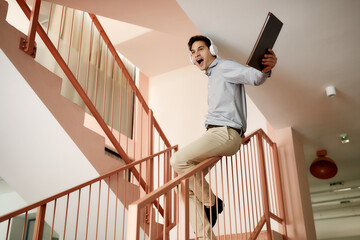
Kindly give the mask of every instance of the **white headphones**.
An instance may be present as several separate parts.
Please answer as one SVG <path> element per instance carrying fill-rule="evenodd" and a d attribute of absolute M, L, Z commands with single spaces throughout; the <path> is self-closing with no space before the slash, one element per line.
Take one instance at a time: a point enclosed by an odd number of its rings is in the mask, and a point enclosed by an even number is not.
<path fill-rule="evenodd" d="M 217 45 L 214 45 L 212 41 L 209 37 L 205 36 L 203 37 L 206 37 L 210 42 L 209 50 L 212 55 L 213 56 L 217 56 L 218 52 L 218 50 L 216 46 Z M 193 65 L 194 63 L 192 57 L 192 55 L 190 55 L 190 60 Z"/>

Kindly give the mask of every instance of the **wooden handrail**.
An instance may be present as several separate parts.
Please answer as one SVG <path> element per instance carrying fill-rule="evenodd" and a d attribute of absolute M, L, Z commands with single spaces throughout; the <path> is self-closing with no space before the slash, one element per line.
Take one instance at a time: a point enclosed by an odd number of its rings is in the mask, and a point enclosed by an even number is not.
<path fill-rule="evenodd" d="M 213 157 L 203 161 L 195 166 L 187 172 L 182 173 L 172 180 L 140 199 L 139 199 L 131 204 L 132 205 L 138 205 L 139 209 L 143 207 L 147 204 L 151 203 L 156 200 L 156 199 L 176 186 L 181 183 L 181 181 L 190 177 L 196 173 L 207 167 L 208 167 L 217 162 L 221 157 Z"/>
<path fill-rule="evenodd" d="M 177 145 L 147 157 L 140 160 L 138 160 L 126 165 L 118 168 L 102 175 L 98 177 L 81 184 L 64 191 L 52 196 L 37 202 L 25 207 L 12 212 L 2 216 L 0 216 L 0 223 L 8 219 L 31 210 L 54 200 L 67 195 L 80 189 L 88 186 L 92 184 L 101 180 L 103 180 L 117 173 L 131 168 L 146 161 L 154 158 L 160 155 L 170 151 L 177 148 L 178 147 Z"/>

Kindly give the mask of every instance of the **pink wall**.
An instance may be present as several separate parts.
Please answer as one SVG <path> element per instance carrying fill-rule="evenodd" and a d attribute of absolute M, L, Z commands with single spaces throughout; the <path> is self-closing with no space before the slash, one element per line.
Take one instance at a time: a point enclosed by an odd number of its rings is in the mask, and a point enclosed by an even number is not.
<path fill-rule="evenodd" d="M 309 188 L 306 170 L 304 154 L 300 135 L 290 127 L 273 131 L 272 129 L 270 133 L 275 134 L 277 146 L 278 146 L 278 152 L 284 197 L 287 226 L 288 239 L 292 240 L 316 240 L 316 235 L 313 214 L 311 204 Z"/>

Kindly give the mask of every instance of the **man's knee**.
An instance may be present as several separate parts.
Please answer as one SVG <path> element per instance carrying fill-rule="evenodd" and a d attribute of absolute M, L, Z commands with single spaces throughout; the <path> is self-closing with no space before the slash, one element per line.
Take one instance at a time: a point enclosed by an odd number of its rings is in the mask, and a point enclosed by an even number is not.
<path fill-rule="evenodd" d="M 170 164 L 173 168 L 175 171 L 179 173 L 179 170 L 181 173 L 181 169 L 185 166 L 187 161 L 185 160 L 180 151 L 174 153 L 170 160 Z"/>

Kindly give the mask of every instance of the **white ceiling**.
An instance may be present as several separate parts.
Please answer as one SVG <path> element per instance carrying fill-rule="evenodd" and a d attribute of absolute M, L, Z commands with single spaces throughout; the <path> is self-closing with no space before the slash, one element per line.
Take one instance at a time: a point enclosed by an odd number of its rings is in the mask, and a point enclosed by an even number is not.
<path fill-rule="evenodd" d="M 308 167 L 315 158 L 317 150 L 326 149 L 329 157 L 335 160 L 339 169 L 338 174 L 331 180 L 319 180 L 309 175 L 310 188 L 312 192 L 330 191 L 329 182 L 344 181 L 345 186 L 360 186 L 360 78 L 358 74 L 360 51 L 360 1 L 356 0 L 337 1 L 339 0 L 295 1 L 275 0 L 271 1 L 261 0 L 257 1 L 235 0 L 218 1 L 214 0 L 177 0 L 155 0 L 151 1 L 143 0 L 131 1 L 117 0 L 89 1 L 53 0 L 53 2 L 87 11 L 136 26 L 132 37 L 124 40 L 119 33 L 129 26 L 115 23 L 108 19 L 101 19 L 116 48 L 140 68 L 144 73 L 150 77 L 189 65 L 186 43 L 189 37 L 200 32 L 211 37 L 219 49 L 219 54 L 224 58 L 231 58 L 245 64 L 268 12 L 272 12 L 285 24 L 274 47 L 278 59 L 278 63 L 271 78 L 261 87 L 247 87 L 247 93 L 275 129 L 291 126 L 303 137 L 305 157 Z M 330 85 L 336 86 L 337 95 L 331 99 L 326 96 L 325 88 Z M 351 142 L 345 145 L 341 144 L 339 135 L 347 132 Z M 359 190 L 356 195 L 360 197 Z"/>

